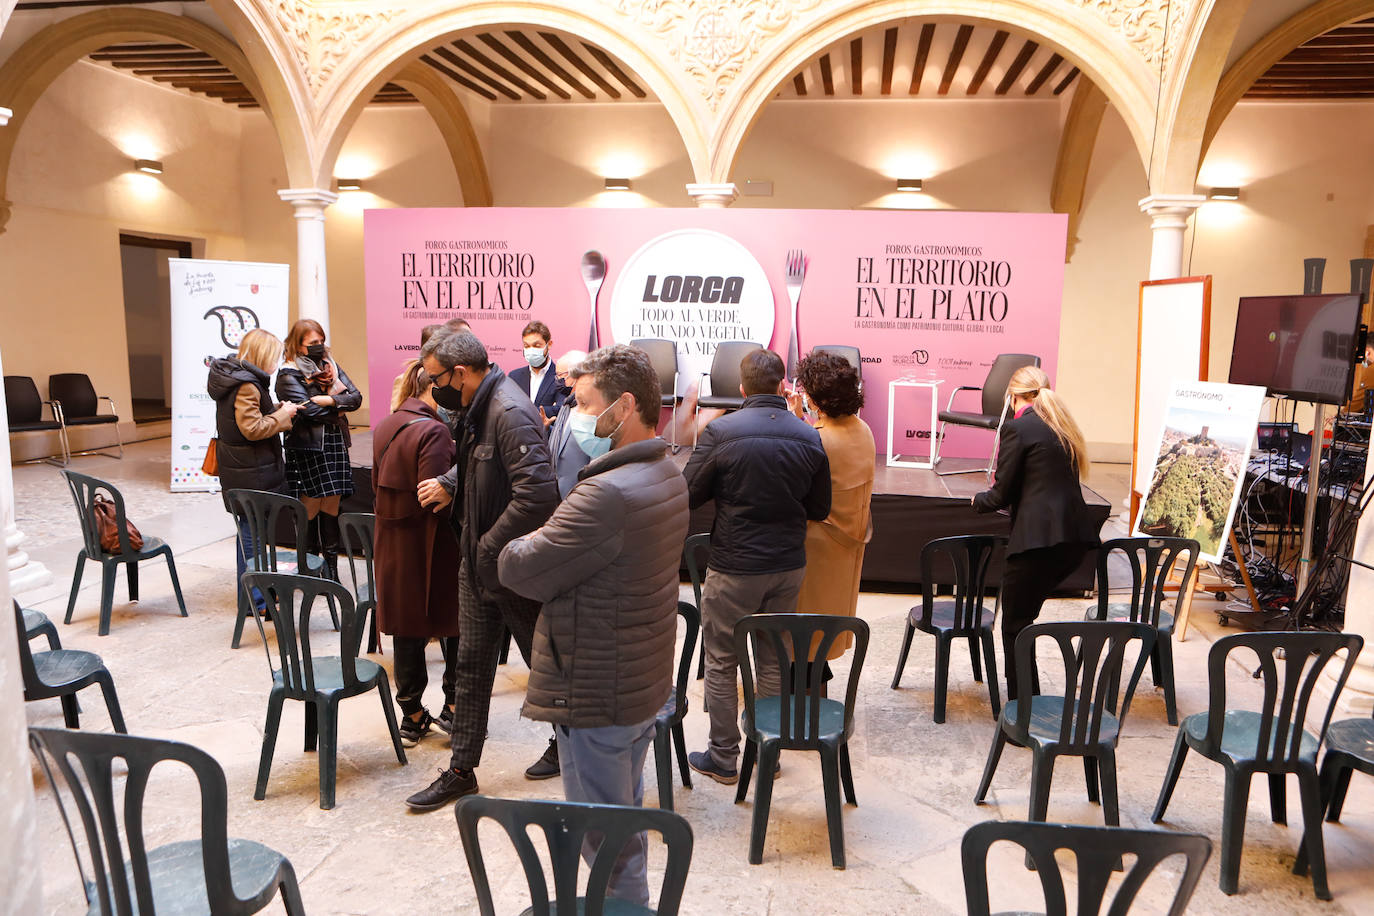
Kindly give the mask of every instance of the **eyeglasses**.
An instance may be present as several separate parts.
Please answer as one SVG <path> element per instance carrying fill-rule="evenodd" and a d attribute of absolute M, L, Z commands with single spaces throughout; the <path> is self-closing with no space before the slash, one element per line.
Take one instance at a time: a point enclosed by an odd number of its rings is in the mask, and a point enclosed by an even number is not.
<path fill-rule="evenodd" d="M 447 387 L 450 380 L 457 367 L 456 366 L 432 377 L 432 382 L 435 387 Z M 442 377 L 443 381 L 439 381 Z"/>

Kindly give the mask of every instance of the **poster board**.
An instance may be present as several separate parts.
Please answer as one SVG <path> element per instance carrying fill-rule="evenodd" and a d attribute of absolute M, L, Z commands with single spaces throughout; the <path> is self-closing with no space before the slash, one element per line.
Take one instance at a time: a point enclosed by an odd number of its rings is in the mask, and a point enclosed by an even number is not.
<path fill-rule="evenodd" d="M 216 435 L 216 405 L 206 392 L 207 368 L 212 359 L 233 354 L 247 331 L 260 327 L 283 339 L 286 335 L 289 288 L 289 265 L 279 264 L 191 259 L 169 259 L 171 297 L 172 383 L 171 491 L 218 491 L 219 479 L 200 472 L 209 440 Z"/>
<path fill-rule="evenodd" d="M 1148 490 L 1155 465 L 1154 434 L 1162 422 L 1166 401 L 1176 382 L 1207 381 L 1210 337 L 1210 310 L 1211 276 L 1142 281 L 1139 296 L 1138 345 L 1132 459 L 1130 516 L 1133 524 L 1137 516 L 1139 501 Z"/>
<path fill-rule="evenodd" d="M 1199 560 L 1218 563 L 1227 544 L 1265 394 L 1265 388 L 1202 382 L 1176 383 L 1168 397 L 1153 445 L 1150 478 L 1132 533 L 1140 537 L 1177 537 L 1197 539 L 1201 547 Z"/>

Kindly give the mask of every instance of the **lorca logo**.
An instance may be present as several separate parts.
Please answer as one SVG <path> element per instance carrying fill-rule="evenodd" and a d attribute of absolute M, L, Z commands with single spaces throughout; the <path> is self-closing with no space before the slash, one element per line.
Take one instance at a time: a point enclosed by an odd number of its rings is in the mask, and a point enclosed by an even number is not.
<path fill-rule="evenodd" d="M 744 282 L 743 277 L 697 276 L 668 275 L 663 277 L 661 283 L 656 275 L 648 274 L 645 282 L 643 302 L 666 302 L 739 304 Z"/>

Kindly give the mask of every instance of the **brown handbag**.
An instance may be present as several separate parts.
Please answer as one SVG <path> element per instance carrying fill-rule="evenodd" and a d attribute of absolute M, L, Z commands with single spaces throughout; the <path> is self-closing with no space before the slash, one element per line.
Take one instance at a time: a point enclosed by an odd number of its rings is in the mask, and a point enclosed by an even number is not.
<path fill-rule="evenodd" d="M 209 440 L 201 470 L 206 476 L 218 476 L 219 466 L 217 454 L 217 436 Z"/>
<path fill-rule="evenodd" d="M 102 494 L 96 494 L 93 500 L 92 511 L 101 549 L 105 553 L 120 554 L 122 550 L 120 542 L 116 508 L 114 503 Z M 143 537 L 134 524 L 126 519 L 125 527 L 129 548 L 134 551 L 140 551 L 144 545 Z"/>

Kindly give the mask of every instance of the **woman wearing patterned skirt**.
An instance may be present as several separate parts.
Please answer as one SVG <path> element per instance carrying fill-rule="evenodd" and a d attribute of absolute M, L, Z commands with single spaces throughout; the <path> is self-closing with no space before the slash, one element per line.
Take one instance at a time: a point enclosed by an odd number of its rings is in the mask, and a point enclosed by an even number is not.
<path fill-rule="evenodd" d="M 329 354 L 322 326 L 312 319 L 301 319 L 294 324 L 285 342 L 284 363 L 276 378 L 276 396 L 282 401 L 301 405 L 284 443 L 287 483 L 290 491 L 304 503 L 310 522 L 311 549 L 321 553 L 331 578 L 337 579 L 338 519 L 340 500 L 353 492 L 349 453 L 351 439 L 345 414 L 358 409 L 361 403 L 360 392 Z"/>

